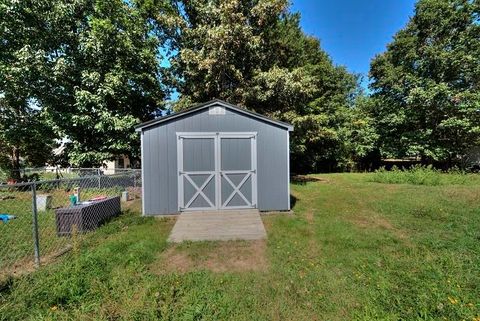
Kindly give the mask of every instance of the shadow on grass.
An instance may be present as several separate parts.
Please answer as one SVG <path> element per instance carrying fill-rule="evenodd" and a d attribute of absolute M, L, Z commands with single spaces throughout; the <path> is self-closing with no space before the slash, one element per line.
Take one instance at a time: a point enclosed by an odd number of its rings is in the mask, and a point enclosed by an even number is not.
<path fill-rule="evenodd" d="M 295 175 L 291 177 L 291 183 L 295 185 L 305 185 L 309 182 L 326 182 L 326 180 L 321 178 L 304 175 Z"/>
<path fill-rule="evenodd" d="M 290 207 L 293 208 L 294 208 L 298 199 L 298 198 L 291 194 L 290 195 Z"/>
<path fill-rule="evenodd" d="M 0 294 L 8 294 L 10 293 L 13 286 L 14 280 L 12 276 L 6 276 L 8 277 L 0 278 Z"/>

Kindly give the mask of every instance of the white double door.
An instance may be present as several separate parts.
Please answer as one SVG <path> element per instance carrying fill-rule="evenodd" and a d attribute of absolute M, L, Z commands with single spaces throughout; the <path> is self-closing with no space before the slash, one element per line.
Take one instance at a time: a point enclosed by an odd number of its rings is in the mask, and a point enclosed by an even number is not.
<path fill-rule="evenodd" d="M 179 211 L 194 210 L 231 209 L 257 208 L 257 168 L 256 133 L 177 133 L 178 194 Z"/>

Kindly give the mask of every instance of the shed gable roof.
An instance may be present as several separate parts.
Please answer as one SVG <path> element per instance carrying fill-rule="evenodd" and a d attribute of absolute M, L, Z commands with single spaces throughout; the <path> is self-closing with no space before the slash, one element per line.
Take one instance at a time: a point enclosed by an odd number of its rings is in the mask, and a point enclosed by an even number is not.
<path fill-rule="evenodd" d="M 290 124 L 276 120 L 254 112 L 241 108 L 237 106 L 218 99 L 214 99 L 205 103 L 202 103 L 182 111 L 148 121 L 135 126 L 135 130 L 139 132 L 150 127 L 175 119 L 185 117 L 191 114 L 200 110 L 208 108 L 214 106 L 221 106 L 227 109 L 230 109 L 240 113 L 260 120 L 283 128 L 289 131 L 293 131 L 293 126 Z"/>

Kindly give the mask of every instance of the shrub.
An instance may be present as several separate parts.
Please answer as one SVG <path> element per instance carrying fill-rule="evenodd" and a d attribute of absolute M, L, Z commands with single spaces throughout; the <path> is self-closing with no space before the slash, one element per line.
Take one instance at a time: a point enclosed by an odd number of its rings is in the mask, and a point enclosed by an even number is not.
<path fill-rule="evenodd" d="M 417 165 L 408 169 L 400 169 L 395 166 L 389 171 L 384 168 L 383 167 L 373 173 L 371 177 L 371 181 L 380 183 L 397 184 L 432 185 L 430 186 L 445 185 L 455 185 L 476 184 L 480 183 L 479 176 L 474 174 L 468 174 L 456 168 L 452 169 L 447 172 L 443 172 L 440 170 L 434 168 L 430 165 L 426 166 Z"/>

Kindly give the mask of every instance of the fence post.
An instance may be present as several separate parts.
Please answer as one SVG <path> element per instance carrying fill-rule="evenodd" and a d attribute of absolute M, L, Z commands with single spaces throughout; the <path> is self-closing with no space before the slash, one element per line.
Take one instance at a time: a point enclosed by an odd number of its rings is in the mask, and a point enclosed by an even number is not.
<path fill-rule="evenodd" d="M 34 251 L 34 258 L 35 266 L 38 268 L 40 265 L 40 254 L 39 243 L 38 222 L 38 215 L 36 197 L 36 184 L 35 182 L 31 184 L 32 198 L 32 214 L 33 222 L 32 227 L 33 231 Z"/>
<path fill-rule="evenodd" d="M 101 176 L 99 173 L 98 178 L 98 188 L 101 189 L 102 188 L 101 185 Z"/>

